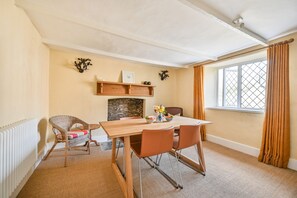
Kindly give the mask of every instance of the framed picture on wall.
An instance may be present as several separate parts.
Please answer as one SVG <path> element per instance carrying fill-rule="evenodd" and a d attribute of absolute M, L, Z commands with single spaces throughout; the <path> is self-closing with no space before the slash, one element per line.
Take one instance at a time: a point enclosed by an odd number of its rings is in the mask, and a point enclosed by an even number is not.
<path fill-rule="evenodd" d="M 135 76 L 134 72 L 126 71 L 122 70 L 122 82 L 125 83 L 135 83 Z"/>

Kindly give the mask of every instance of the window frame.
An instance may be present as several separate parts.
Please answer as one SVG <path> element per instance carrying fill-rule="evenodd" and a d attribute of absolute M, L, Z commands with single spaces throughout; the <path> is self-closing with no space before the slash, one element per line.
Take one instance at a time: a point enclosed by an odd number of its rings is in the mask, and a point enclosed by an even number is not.
<path fill-rule="evenodd" d="M 239 62 L 238 63 L 230 64 L 219 67 L 218 66 L 217 73 L 217 83 L 216 88 L 217 86 L 216 97 L 216 107 L 210 109 L 230 110 L 246 112 L 264 112 L 265 110 L 265 106 L 263 109 L 249 108 L 241 108 L 241 102 L 242 98 L 241 94 L 242 84 L 242 66 L 248 64 L 265 61 L 267 61 L 267 57 L 262 57 L 264 58 L 259 58 L 251 60 Z M 225 68 L 233 67 L 236 66 L 238 67 L 237 86 L 238 84 L 237 93 L 237 106 L 235 107 L 228 107 L 224 106 L 225 104 L 225 83 L 226 78 L 225 75 Z M 223 72 L 223 76 L 222 95 L 222 100 L 221 102 L 222 106 L 219 106 L 219 89 L 218 91 L 219 85 L 219 70 L 224 68 Z M 267 76 L 268 66 L 266 63 L 266 83 L 267 81 Z M 266 92 L 265 93 L 265 99 L 266 97 Z M 266 104 L 266 99 L 265 102 Z M 265 89 L 266 90 L 266 86 Z"/>

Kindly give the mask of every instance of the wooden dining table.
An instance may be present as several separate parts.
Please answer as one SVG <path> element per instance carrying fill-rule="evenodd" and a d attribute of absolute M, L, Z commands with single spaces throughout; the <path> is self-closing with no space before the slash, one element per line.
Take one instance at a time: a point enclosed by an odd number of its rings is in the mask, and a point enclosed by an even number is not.
<path fill-rule="evenodd" d="M 130 151 L 130 136 L 135 135 L 141 134 L 144 129 L 162 129 L 170 127 L 174 127 L 175 129 L 179 129 L 180 125 L 208 124 L 211 122 L 202 120 L 178 116 L 174 116 L 171 121 L 167 122 L 154 123 L 148 124 L 145 119 L 115 120 L 117 121 L 106 121 L 100 122 L 100 124 L 107 134 L 112 140 L 112 160 L 111 164 L 121 188 L 125 196 L 126 197 L 130 198 L 134 197 L 133 188 L 133 184 L 132 167 Z M 203 150 L 201 141 L 199 141 L 197 145 L 197 149 L 199 161 L 195 161 L 185 156 L 180 154 L 179 158 L 181 161 L 195 170 L 202 173 L 205 173 L 206 169 Z M 125 167 L 125 178 L 122 174 L 116 162 L 116 139 L 120 137 L 124 137 L 124 145 Z"/>

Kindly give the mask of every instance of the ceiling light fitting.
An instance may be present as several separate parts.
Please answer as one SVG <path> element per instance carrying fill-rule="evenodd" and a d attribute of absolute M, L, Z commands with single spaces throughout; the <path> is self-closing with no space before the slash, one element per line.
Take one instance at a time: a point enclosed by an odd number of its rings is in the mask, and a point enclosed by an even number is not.
<path fill-rule="evenodd" d="M 236 18 L 232 21 L 236 28 L 243 28 L 244 26 L 243 18 L 240 16 Z"/>

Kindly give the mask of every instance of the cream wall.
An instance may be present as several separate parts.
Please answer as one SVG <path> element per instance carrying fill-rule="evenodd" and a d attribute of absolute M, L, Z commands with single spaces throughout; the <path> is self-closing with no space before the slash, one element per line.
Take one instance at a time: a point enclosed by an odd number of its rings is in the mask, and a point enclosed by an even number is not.
<path fill-rule="evenodd" d="M 50 61 L 50 116 L 61 114 L 67 114 L 77 116 L 90 123 L 96 123 L 107 119 L 107 99 L 116 97 L 112 96 L 104 96 L 96 95 L 96 76 L 102 78 L 106 81 L 121 82 L 121 70 L 135 72 L 135 79 L 136 83 L 140 83 L 143 81 L 150 81 L 156 86 L 154 92 L 155 92 L 154 97 L 136 97 L 146 99 L 146 115 L 153 114 L 153 105 L 160 104 L 167 106 L 175 105 L 176 75 L 175 69 L 171 69 L 159 67 L 154 67 L 151 65 L 129 61 L 81 53 L 56 50 L 51 50 Z M 72 62 L 81 57 L 84 58 L 90 58 L 93 64 L 88 70 L 83 73 L 79 73 Z M 161 70 L 168 69 L 170 77 L 167 80 L 161 81 L 158 74 Z"/>
<path fill-rule="evenodd" d="M 192 68 L 188 68 L 186 69 L 178 69 L 176 72 L 176 81 L 177 85 L 176 98 L 176 106 L 182 107 L 184 112 L 184 116 L 193 117 L 193 96 L 194 82 L 193 84 L 194 78 L 194 69 Z"/>
<path fill-rule="evenodd" d="M 297 91 L 296 93 L 297 81 L 296 77 L 297 75 L 297 33 L 295 34 L 287 37 L 284 39 L 294 38 L 296 42 L 291 43 L 290 46 L 289 60 L 290 84 L 290 107 L 291 111 L 290 112 L 291 123 L 290 127 L 291 127 L 291 134 L 290 140 L 291 140 L 290 144 L 291 148 L 291 157 L 295 159 L 297 159 L 297 122 L 296 124 L 297 117 L 296 112 L 297 114 Z"/>
<path fill-rule="evenodd" d="M 258 113 L 252 113 L 210 109 L 206 109 L 206 119 L 214 123 L 207 126 L 207 134 L 210 134 L 253 147 L 260 148 L 262 136 L 262 129 L 264 114 Z M 280 39 L 273 42 L 285 40 L 290 38 L 294 38 L 295 42 L 290 44 L 290 56 L 289 60 L 290 68 L 290 86 L 291 94 L 290 98 L 291 102 L 291 159 L 297 159 L 297 125 L 296 121 L 297 103 L 296 105 L 297 97 L 297 92 L 294 90 L 297 86 L 296 76 L 297 74 L 297 60 L 296 56 L 297 52 L 297 33 Z M 193 111 L 192 92 L 193 94 L 193 68 L 177 70 L 177 80 L 181 84 L 177 86 L 178 97 L 177 102 L 177 106 L 185 106 L 188 112 Z M 211 105 L 207 105 L 213 103 L 212 97 L 216 97 L 214 92 L 215 88 L 214 77 L 214 69 L 206 66 L 205 71 L 205 100 L 206 106 L 213 106 Z M 187 114 L 190 116 L 193 114 L 189 113 Z M 187 96 L 189 97 L 182 97 Z"/>
<path fill-rule="evenodd" d="M 184 111 L 184 116 L 191 117 L 193 117 L 193 101 L 194 95 L 193 97 L 194 81 L 194 71 L 193 67 L 189 67 L 191 68 L 183 68 L 176 70 L 176 82 L 177 86 L 176 97 L 176 106 L 182 107 Z M 208 79 L 206 84 L 205 82 L 205 91 L 206 89 L 207 93 L 205 96 L 205 105 L 206 107 L 210 106 L 214 106 L 216 103 L 216 91 L 215 86 L 217 82 L 216 75 L 212 74 L 217 70 L 214 68 L 207 68 L 205 74 L 205 79 Z"/>
<path fill-rule="evenodd" d="M 209 134 L 224 138 L 233 141 L 250 146 L 257 148 L 260 148 L 262 135 L 262 127 L 264 116 L 264 114 L 250 113 L 232 111 L 220 110 L 216 110 L 206 109 L 206 119 L 214 123 L 207 126 L 207 134 Z"/>
<path fill-rule="evenodd" d="M 2 0 L 0 4 L 0 25 L 1 29 L 0 34 L 0 93 L 1 91 L 0 104 L 1 113 L 0 120 L 0 127 L 10 124 L 23 119 L 32 118 L 39 118 L 39 131 L 41 136 L 41 140 L 39 144 L 39 149 L 43 148 L 45 144 L 46 133 L 48 113 L 48 86 L 49 64 L 49 51 L 47 47 L 41 43 L 41 37 L 25 13 L 14 5 L 14 1 L 8 0 Z"/>

